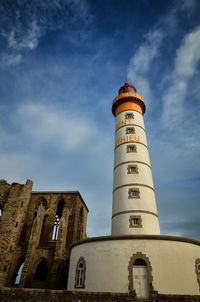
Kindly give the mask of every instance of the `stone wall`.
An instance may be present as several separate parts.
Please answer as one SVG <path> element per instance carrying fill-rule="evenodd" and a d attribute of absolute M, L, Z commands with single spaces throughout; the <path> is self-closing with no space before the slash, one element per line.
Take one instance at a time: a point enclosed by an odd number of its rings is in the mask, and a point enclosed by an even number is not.
<path fill-rule="evenodd" d="M 0 286 L 6 283 L 8 273 L 9 269 L 11 263 L 17 247 L 25 218 L 26 218 L 28 206 L 30 199 L 32 188 L 33 181 L 27 180 L 26 184 L 23 185 L 16 183 L 9 185 L 5 182 L 1 182 L 0 191 L 1 201 L 3 205 L 0 228 L 0 275 L 1 277 L 0 282 Z"/>
<path fill-rule="evenodd" d="M 3 302 L 45 302 L 80 302 L 131 302 L 138 301 L 143 302 L 142 300 L 137 300 L 134 294 L 110 293 L 97 293 L 81 292 L 77 293 L 63 290 L 58 290 L 26 289 L 2 288 L 0 291 L 0 301 Z M 151 298 L 144 302 L 199 302 L 200 300 L 200 296 L 191 296 L 169 295 L 162 295 L 155 292 Z"/>
<path fill-rule="evenodd" d="M 20 280 L 18 287 L 22 288 L 26 287 L 31 288 L 49 288 L 66 289 L 67 285 L 68 272 L 70 252 L 70 246 L 73 242 L 86 238 L 86 223 L 88 210 L 79 192 L 75 191 L 47 192 L 32 192 L 33 181 L 27 180 L 26 184 L 21 184 L 15 183 L 9 184 L 4 180 L 0 180 L 0 206 L 1 210 L 0 221 L 0 287 L 7 286 L 16 286 L 16 277 L 20 267 L 24 263 Z M 35 276 L 37 268 L 42 263 L 46 268 L 46 273 L 45 280 L 38 280 Z M 57 233 L 55 233 L 55 226 L 56 216 L 58 221 Z"/>

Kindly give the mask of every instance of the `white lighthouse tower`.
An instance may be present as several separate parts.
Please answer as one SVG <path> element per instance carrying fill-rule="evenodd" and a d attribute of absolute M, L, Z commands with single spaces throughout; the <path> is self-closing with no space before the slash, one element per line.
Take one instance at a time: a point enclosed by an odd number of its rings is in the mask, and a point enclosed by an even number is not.
<path fill-rule="evenodd" d="M 145 104 L 143 98 L 137 94 L 135 87 L 126 82 L 119 90 L 119 95 L 113 100 L 112 111 L 116 119 L 115 138 L 115 151 L 113 197 L 112 232 L 111 236 L 104 236 L 89 238 L 74 243 L 71 250 L 68 286 L 68 291 L 84 291 L 95 295 L 91 297 L 91 301 L 95 300 L 97 295 L 103 301 L 109 299 L 113 301 L 152 301 L 156 302 L 163 301 L 174 302 L 175 300 L 191 302 L 200 301 L 200 241 L 189 238 L 161 235 L 160 232 L 150 162 L 143 118 L 145 111 Z"/>
<path fill-rule="evenodd" d="M 112 235 L 147 234 L 160 234 L 159 224 L 155 196 L 150 161 L 143 117 L 145 110 L 145 103 L 142 97 L 137 94 L 135 87 L 126 82 L 119 90 L 119 95 L 113 100 L 112 111 L 115 118 L 115 144 L 114 167 L 113 196 L 112 223 Z"/>

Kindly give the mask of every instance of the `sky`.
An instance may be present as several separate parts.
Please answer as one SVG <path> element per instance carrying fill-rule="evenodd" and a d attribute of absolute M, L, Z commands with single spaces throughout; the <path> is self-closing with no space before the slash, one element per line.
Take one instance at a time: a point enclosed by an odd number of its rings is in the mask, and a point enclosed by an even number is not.
<path fill-rule="evenodd" d="M 14 182 L 25 183 L 27 179 L 32 179 L 34 183 L 33 191 L 79 191 L 89 208 L 87 231 L 88 236 L 110 235 L 111 222 L 114 149 L 114 118 L 111 112 L 112 101 L 117 96 L 119 88 L 127 81 L 136 87 L 138 93 L 145 99 L 147 109 L 144 117 L 161 230 L 161 234 L 189 237 L 200 240 L 200 84 L 200 0 L 71 0 L 0 0 L 0 179 L 5 179 L 10 183 Z"/>

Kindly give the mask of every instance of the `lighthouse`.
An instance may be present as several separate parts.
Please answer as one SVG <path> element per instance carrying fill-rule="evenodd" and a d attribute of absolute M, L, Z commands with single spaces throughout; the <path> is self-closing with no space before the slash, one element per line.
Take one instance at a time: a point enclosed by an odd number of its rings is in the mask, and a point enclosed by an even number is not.
<path fill-rule="evenodd" d="M 152 174 L 143 116 L 146 109 L 145 103 L 143 99 L 137 92 L 135 87 L 126 82 L 119 90 L 118 96 L 114 100 L 112 106 L 112 112 L 115 117 L 115 139 L 114 162 L 113 193 L 112 216 L 112 235 L 148 234 L 160 234 L 159 222 L 158 217 Z"/>
<path fill-rule="evenodd" d="M 119 90 L 118 96 L 113 101 L 112 110 L 115 120 L 115 145 L 112 222 L 112 232 L 111 236 L 90 237 L 73 243 L 71 247 L 70 265 L 67 290 L 72 291 L 84 291 L 92 294 L 91 301 L 97 296 L 103 301 L 109 299 L 113 301 L 167 301 L 172 302 L 177 299 L 181 301 L 199 301 L 200 283 L 200 241 L 187 238 L 164 235 L 160 235 L 159 223 L 149 155 L 143 118 L 146 108 L 143 98 L 137 94 L 136 88 L 127 82 Z"/>

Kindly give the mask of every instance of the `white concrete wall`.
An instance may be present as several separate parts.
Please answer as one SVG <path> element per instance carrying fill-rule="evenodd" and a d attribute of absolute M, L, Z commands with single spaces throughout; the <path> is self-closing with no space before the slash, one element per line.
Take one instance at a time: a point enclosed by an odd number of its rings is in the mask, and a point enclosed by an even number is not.
<path fill-rule="evenodd" d="M 132 162 L 134 163 L 126 163 L 117 167 L 114 171 L 114 184 L 113 188 L 115 189 L 117 187 L 121 185 L 134 183 L 147 184 L 152 187 L 154 187 L 153 183 L 151 170 L 148 166 L 143 164 L 144 163 L 138 163 Z M 138 173 L 134 174 L 127 174 L 129 165 L 133 165 L 138 167 Z"/>
<path fill-rule="evenodd" d="M 113 183 L 113 209 L 112 216 L 120 212 L 129 211 L 129 214 L 125 215 L 122 217 L 117 216 L 112 219 L 112 235 L 133 234 L 160 234 L 158 217 L 142 213 L 141 211 L 148 211 L 157 214 L 155 195 L 151 169 L 144 125 L 143 117 L 139 112 L 132 110 L 128 110 L 123 112 L 122 112 L 117 116 L 115 121 L 116 125 L 115 138 L 117 145 L 115 149 Z M 133 135 L 138 140 L 139 136 L 139 142 L 135 142 L 121 143 L 121 138 L 127 137 L 130 135 L 126 133 L 126 129 L 134 126 L 135 132 Z M 140 216 L 144 222 L 140 228 L 130 228 L 129 217 L 133 215 Z M 135 188 L 140 190 L 140 199 L 129 198 L 129 189 L 133 189 Z M 136 165 L 138 168 L 138 173 L 134 174 L 128 174 L 128 165 Z M 134 152 L 127 153 L 127 145 L 135 145 L 137 150 Z M 133 113 L 135 119 L 125 119 L 126 113 Z"/>
<path fill-rule="evenodd" d="M 119 215 L 113 217 L 112 222 L 113 231 L 112 229 L 112 235 L 123 235 L 128 233 L 129 231 L 129 223 L 130 225 L 129 219 L 131 215 L 141 215 L 142 221 L 142 228 L 140 228 L 134 227 L 133 230 L 134 234 L 146 234 L 146 229 L 148 229 L 149 233 L 152 234 L 158 234 L 160 230 L 159 227 L 158 221 L 158 217 L 144 213 L 127 213 Z"/>
<path fill-rule="evenodd" d="M 144 128 L 145 128 L 144 123 L 143 116 L 138 112 L 134 110 L 129 110 L 125 112 L 121 112 L 117 117 L 115 121 L 115 125 L 117 125 L 123 121 L 125 121 L 125 113 L 133 113 L 134 115 L 134 122 L 133 124 L 139 125 Z M 130 122 L 127 122 L 127 126 L 129 123 Z"/>
<path fill-rule="evenodd" d="M 140 144 L 135 143 L 136 147 L 137 148 L 137 152 L 135 153 L 128 153 L 126 152 L 127 146 L 127 144 L 123 144 L 116 148 L 115 151 L 115 156 L 114 167 L 115 167 L 122 162 L 127 161 L 141 161 L 145 162 L 150 165 L 149 154 L 148 149 L 144 146 Z M 134 144 L 134 143 L 130 143 L 131 145 Z"/>
<path fill-rule="evenodd" d="M 86 264 L 86 277 L 85 288 L 81 290 L 96 292 L 118 292 L 125 293 L 129 292 L 128 269 L 129 261 L 133 254 L 140 252 L 146 255 L 149 259 L 152 266 L 153 284 L 154 289 L 160 294 L 195 295 L 199 295 L 200 293 L 197 281 L 197 276 L 195 272 L 195 260 L 200 257 L 200 246 L 184 242 L 160 240 L 143 240 L 134 239 L 130 240 L 113 240 L 94 242 L 79 245 L 73 248 L 71 254 L 68 284 L 68 290 L 79 290 L 74 288 L 76 267 L 78 261 L 80 257 L 84 257 Z"/>
<path fill-rule="evenodd" d="M 135 135 L 140 138 L 140 142 L 141 142 L 146 145 L 147 145 L 147 141 L 146 137 L 145 130 L 144 130 L 137 126 L 135 126 L 133 125 L 135 124 L 131 125 L 124 126 L 116 131 L 115 136 L 115 141 L 119 140 L 117 139 L 119 138 L 130 135 L 131 134 L 126 134 L 126 128 L 134 128 L 135 130 L 135 134 L 132 135 L 136 136 Z"/>
<path fill-rule="evenodd" d="M 154 193 L 151 189 L 144 187 L 140 187 L 140 198 L 138 199 L 129 199 L 128 196 L 128 187 L 124 187 L 114 192 L 113 197 L 115 199 L 115 203 L 113 203 L 113 215 L 117 213 L 122 211 L 133 210 L 144 210 L 152 212 L 156 214 L 157 212 L 155 200 Z"/>

